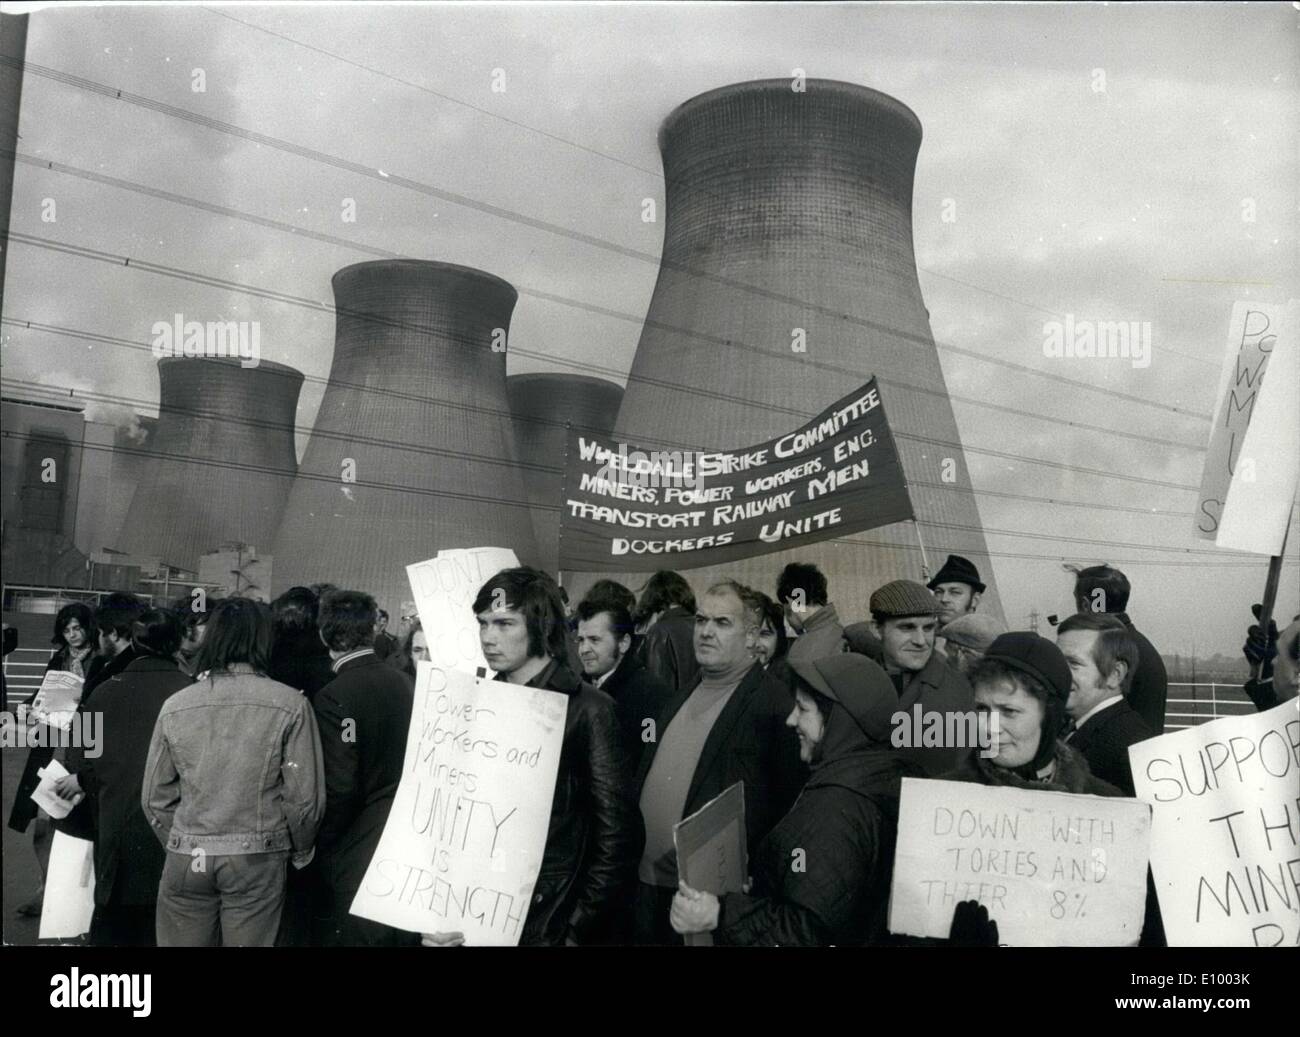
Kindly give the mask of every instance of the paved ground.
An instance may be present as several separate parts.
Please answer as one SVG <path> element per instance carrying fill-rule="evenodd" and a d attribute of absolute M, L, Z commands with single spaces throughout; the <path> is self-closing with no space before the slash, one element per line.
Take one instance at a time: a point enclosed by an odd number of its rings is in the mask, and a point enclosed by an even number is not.
<path fill-rule="evenodd" d="M 30 828 L 27 834 L 16 833 L 6 825 L 3 829 L 2 859 L 3 871 L 0 930 L 5 944 L 29 945 L 38 943 L 39 920 L 18 917 L 14 910 L 34 895 L 39 885 L 39 873 L 32 846 Z M 0 751 L 0 805 L 3 813 L 0 822 L 7 822 L 16 789 L 27 755 L 27 749 L 12 748 Z"/>

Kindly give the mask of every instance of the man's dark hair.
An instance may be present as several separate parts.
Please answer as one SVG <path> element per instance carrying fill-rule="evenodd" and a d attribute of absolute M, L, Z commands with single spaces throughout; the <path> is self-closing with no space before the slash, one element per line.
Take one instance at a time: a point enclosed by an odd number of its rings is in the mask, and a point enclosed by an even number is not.
<path fill-rule="evenodd" d="M 270 662 L 272 639 L 271 609 L 263 603 L 249 598 L 232 597 L 221 600 L 209 609 L 206 635 L 195 656 L 193 667 L 195 673 L 226 670 L 234 663 L 248 663 L 256 672 L 265 674 Z"/>
<path fill-rule="evenodd" d="M 593 598 L 590 594 L 577 606 L 576 614 L 578 621 L 588 621 L 602 613 L 608 614 L 610 627 L 616 640 L 634 634 L 634 625 L 631 614 L 625 604 L 611 596 Z"/>
<path fill-rule="evenodd" d="M 784 612 L 781 606 L 760 591 L 751 589 L 747 592 L 751 600 L 746 603 L 759 617 L 758 626 L 760 630 L 764 624 L 770 625 L 778 638 L 771 662 L 784 657 L 789 647 L 789 640 L 786 633 Z"/>
<path fill-rule="evenodd" d="M 318 620 L 322 638 L 330 651 L 347 652 L 374 645 L 374 629 L 378 609 L 375 600 L 371 595 L 357 591 L 335 590 L 321 601 Z"/>
<path fill-rule="evenodd" d="M 132 630 L 132 642 L 137 650 L 144 654 L 170 659 L 179 650 L 184 632 L 180 618 L 171 609 L 151 608 L 142 613 L 134 622 Z"/>
<path fill-rule="evenodd" d="M 637 624 L 644 624 L 654 615 L 675 605 L 692 614 L 696 611 L 695 597 L 688 582 L 678 573 L 671 571 L 659 571 L 653 574 L 643 589 L 637 606 L 634 613 L 634 619 Z"/>
<path fill-rule="evenodd" d="M 547 573 L 529 566 L 501 570 L 488 580 L 479 590 L 472 607 L 475 616 L 491 611 L 498 606 L 523 613 L 529 640 L 529 655 L 533 657 L 548 657 L 562 661 L 567 658 L 566 619 L 559 587 Z"/>
<path fill-rule="evenodd" d="M 145 602 L 133 594 L 125 592 L 113 592 L 103 599 L 95 612 L 95 625 L 99 632 L 104 634 L 115 633 L 123 640 L 129 640 L 132 636 L 132 628 L 135 621 L 147 608 Z"/>
<path fill-rule="evenodd" d="M 1139 650 L 1136 641 L 1120 619 L 1107 613 L 1082 612 L 1069 617 L 1060 623 L 1056 630 L 1058 635 L 1076 630 L 1095 631 L 1099 633 L 1092 646 L 1092 659 L 1099 672 L 1104 676 L 1108 676 L 1118 661 L 1126 663 L 1126 672 L 1120 688 L 1125 695 L 1129 691 L 1139 660 Z"/>
<path fill-rule="evenodd" d="M 777 601 L 783 604 L 791 600 L 797 591 L 803 590 L 804 605 L 823 606 L 828 605 L 828 591 L 826 578 L 815 564 L 791 562 L 782 570 L 777 585 Z"/>
<path fill-rule="evenodd" d="M 305 634 L 317 630 L 319 602 L 317 597 L 308 587 L 296 586 L 286 590 L 271 603 L 274 632 L 277 637 L 287 635 Z"/>
<path fill-rule="evenodd" d="M 338 591 L 338 587 L 332 583 L 324 582 L 309 585 L 308 589 L 316 596 L 318 603 L 322 603 L 327 596 Z"/>
<path fill-rule="evenodd" d="M 621 605 L 630 614 L 636 612 L 636 595 L 624 585 L 612 579 L 602 579 L 595 582 L 585 595 L 585 600 L 591 601 L 600 600 L 609 600 Z"/>
<path fill-rule="evenodd" d="M 1076 576 L 1074 591 L 1076 602 L 1080 599 L 1085 599 L 1088 611 L 1093 608 L 1094 592 L 1099 589 L 1103 592 L 1103 613 L 1116 613 L 1126 611 L 1131 589 L 1129 581 L 1121 571 L 1107 565 L 1099 565 L 1081 569 L 1075 569 Z"/>
<path fill-rule="evenodd" d="M 86 642 L 93 650 L 96 631 L 94 615 L 89 607 L 81 602 L 73 602 L 60 608 L 55 618 L 53 635 L 50 642 L 61 649 L 68 647 L 64 633 L 69 623 L 76 619 L 84 632 Z"/>

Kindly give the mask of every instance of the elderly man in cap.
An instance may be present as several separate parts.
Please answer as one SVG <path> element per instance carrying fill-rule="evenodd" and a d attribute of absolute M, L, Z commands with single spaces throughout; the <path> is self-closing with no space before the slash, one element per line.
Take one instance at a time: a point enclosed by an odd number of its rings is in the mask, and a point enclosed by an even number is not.
<path fill-rule="evenodd" d="M 986 588 L 975 565 L 966 558 L 950 554 L 944 564 L 926 586 L 933 593 L 939 604 L 940 610 L 939 614 L 940 634 L 947 637 L 942 628 L 960 616 L 975 612 L 982 594 Z"/>
<path fill-rule="evenodd" d="M 713 932 L 717 944 L 752 946 L 805 946 L 850 945 L 877 942 L 884 934 L 901 777 L 920 776 L 919 768 L 890 750 L 890 733 L 897 702 L 893 687 L 880 667 L 856 653 L 839 653 L 817 659 L 791 658 L 794 706 L 785 722 L 798 738 L 801 759 L 810 766 L 810 776 L 794 806 L 759 845 L 752 862 L 752 881 L 745 892 L 717 896 L 680 884 L 671 906 L 670 923 L 679 934 Z"/>
<path fill-rule="evenodd" d="M 907 580 L 896 580 L 877 589 L 869 599 L 873 631 L 881 641 L 884 666 L 899 694 L 899 709 L 907 713 L 918 705 L 922 713 L 968 713 L 974 706 L 972 689 L 966 679 L 934 649 L 940 606 L 934 595 L 921 584 Z M 910 745 L 897 750 L 917 761 L 928 776 L 934 777 L 957 767 L 973 747 Z M 961 726 L 947 724 L 945 717 L 942 726 L 945 731 Z"/>
<path fill-rule="evenodd" d="M 999 635 L 1005 632 L 1005 628 L 998 620 L 986 614 L 969 613 L 959 616 L 942 628 L 944 652 L 949 663 L 967 678 L 970 670 Z"/>

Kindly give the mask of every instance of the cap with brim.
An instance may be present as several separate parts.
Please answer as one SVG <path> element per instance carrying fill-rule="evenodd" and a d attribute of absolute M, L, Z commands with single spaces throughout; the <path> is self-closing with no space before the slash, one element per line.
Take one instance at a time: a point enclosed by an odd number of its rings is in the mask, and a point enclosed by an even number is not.
<path fill-rule="evenodd" d="M 874 741 L 884 741 L 889 737 L 893 716 L 898 707 L 897 693 L 885 670 L 864 656 L 850 652 L 828 656 L 818 659 L 789 659 L 790 668 L 812 688 L 827 698 L 841 705 L 865 734 Z"/>
<path fill-rule="evenodd" d="M 980 593 L 985 592 L 986 586 L 980 579 L 978 570 L 974 564 L 964 557 L 955 555 L 949 555 L 943 566 L 926 585 L 931 590 L 942 583 L 964 583 L 972 587 L 975 592 Z"/>

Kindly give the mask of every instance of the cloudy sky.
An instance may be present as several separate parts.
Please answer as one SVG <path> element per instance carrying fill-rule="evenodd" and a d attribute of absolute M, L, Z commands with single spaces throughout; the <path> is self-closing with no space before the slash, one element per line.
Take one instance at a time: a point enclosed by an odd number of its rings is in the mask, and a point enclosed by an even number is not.
<path fill-rule="evenodd" d="M 1163 651 L 1235 652 L 1264 580 L 1264 559 L 1210 550 L 1190 530 L 1209 420 L 1234 300 L 1279 301 L 1297 295 L 1298 14 L 1293 5 L 672 5 L 169 5 L 76 7 L 66 4 L 31 15 L 12 223 L 14 233 L 329 303 L 331 273 L 352 262 L 391 254 L 464 263 L 503 276 L 522 292 L 511 329 L 510 373 L 581 365 L 622 382 L 630 367 L 657 267 L 585 239 L 658 255 L 663 224 L 642 222 L 642 200 L 664 195 L 655 131 L 670 109 L 699 92 L 738 80 L 805 74 L 873 86 L 907 103 L 925 127 L 913 201 L 919 274 L 969 462 L 1008 618 L 1068 611 L 1068 586 L 1059 559 L 1121 560 L 1136 588 L 1130 612 Z M 264 356 L 322 378 L 330 371 L 332 315 L 20 241 L 10 254 L 3 315 L 147 344 L 152 324 L 180 311 L 199 319 L 260 320 Z M 157 376 L 147 351 L 4 326 L 5 391 L 37 383 L 156 408 Z M 1043 357 L 1043 323 L 1064 318 L 1150 322 L 1154 357 L 1145 370 L 1125 362 Z M 1293 524 L 1278 613 L 1298 611 L 1300 536 Z M 1137 477 L 1136 481 L 1008 460 L 1001 452 Z M 309 429 L 323 388 L 307 383 L 299 423 Z M 1012 500 L 1000 492 L 1097 503 L 1096 509 Z M 441 195 L 407 189 L 394 176 L 434 186 Z M 1052 377 L 989 364 L 995 355 Z M 355 200 L 356 222 L 343 222 L 344 198 Z"/>

